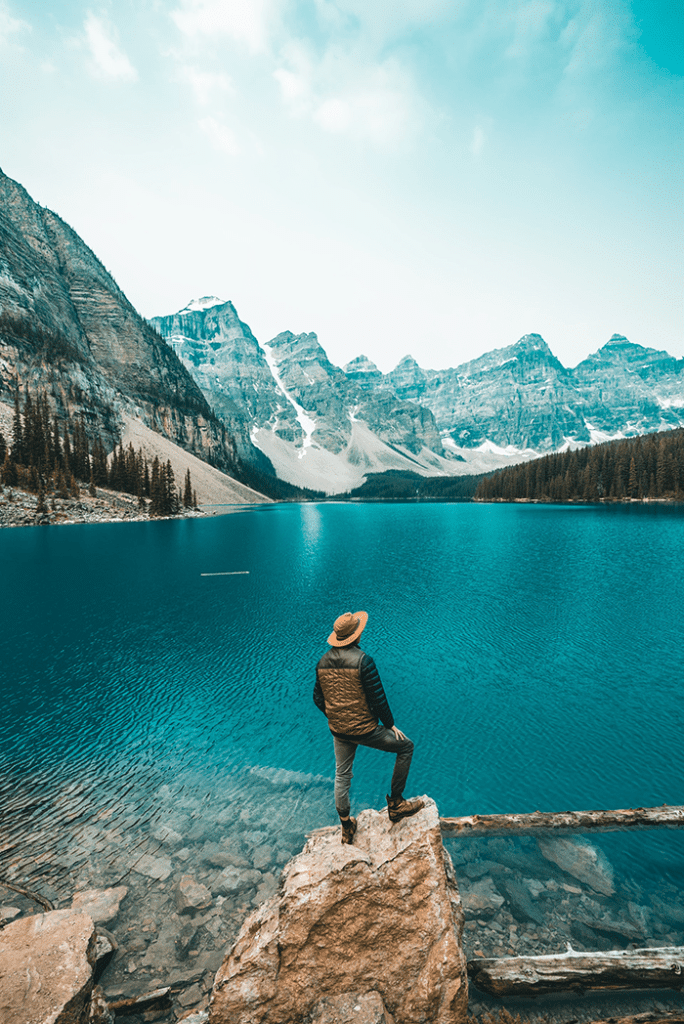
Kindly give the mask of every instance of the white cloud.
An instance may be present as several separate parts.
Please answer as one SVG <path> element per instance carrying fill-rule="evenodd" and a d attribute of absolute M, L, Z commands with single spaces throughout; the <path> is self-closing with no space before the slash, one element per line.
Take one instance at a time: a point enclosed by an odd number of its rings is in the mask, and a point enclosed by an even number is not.
<path fill-rule="evenodd" d="M 375 64 L 359 54 L 349 50 L 331 48 L 318 58 L 298 43 L 286 48 L 284 63 L 290 66 L 278 68 L 273 74 L 280 87 L 281 97 L 291 115 L 310 118 L 326 132 L 366 139 L 381 145 L 394 145 L 420 120 L 416 111 L 417 99 L 413 84 L 397 61 L 391 60 Z"/>
<path fill-rule="evenodd" d="M 481 153 L 486 141 L 485 133 L 481 126 L 477 125 L 474 129 L 469 151 L 476 157 Z"/>
<path fill-rule="evenodd" d="M 199 121 L 199 127 L 209 140 L 214 149 L 229 155 L 237 155 L 241 150 L 234 133 L 224 124 L 211 116 L 206 116 Z"/>
<path fill-rule="evenodd" d="M 9 40 L 10 36 L 23 31 L 30 31 L 31 27 L 27 22 L 13 17 L 9 12 L 8 7 L 4 4 L 0 4 L 0 45 L 4 45 Z"/>
<path fill-rule="evenodd" d="M 207 106 L 216 95 L 234 95 L 235 91 L 230 77 L 222 72 L 206 72 L 191 66 L 184 66 L 181 70 L 180 77 L 189 84 L 196 100 L 202 106 Z"/>
<path fill-rule="evenodd" d="M 89 65 L 91 72 L 98 78 L 126 81 L 135 81 L 138 77 L 137 72 L 126 55 L 118 45 L 115 28 L 102 17 L 97 16 L 89 10 L 84 23 L 86 42 L 91 58 Z"/>
<path fill-rule="evenodd" d="M 268 39 L 278 15 L 278 0 L 181 0 L 180 7 L 170 14 L 177 27 L 186 37 L 195 37 L 224 35 L 246 44 L 252 52 L 261 52 L 267 48 Z"/>

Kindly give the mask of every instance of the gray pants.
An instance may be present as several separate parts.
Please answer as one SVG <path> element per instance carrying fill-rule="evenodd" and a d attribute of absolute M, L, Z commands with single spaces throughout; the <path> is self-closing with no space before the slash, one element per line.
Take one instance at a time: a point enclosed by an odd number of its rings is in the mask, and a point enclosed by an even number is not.
<path fill-rule="evenodd" d="M 391 729 L 379 724 L 375 730 L 367 734 L 359 736 L 345 736 L 333 735 L 336 763 L 335 786 L 334 792 L 336 808 L 340 817 L 348 817 L 350 813 L 350 804 L 349 793 L 353 775 L 352 770 L 354 758 L 359 745 L 397 754 L 391 784 L 391 798 L 401 799 L 408 775 L 414 748 L 413 742 L 409 739 L 399 740 Z"/>

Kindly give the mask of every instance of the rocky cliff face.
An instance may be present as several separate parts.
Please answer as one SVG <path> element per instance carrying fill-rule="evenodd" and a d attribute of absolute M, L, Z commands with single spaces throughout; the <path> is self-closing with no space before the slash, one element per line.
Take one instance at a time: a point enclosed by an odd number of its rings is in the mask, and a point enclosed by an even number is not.
<path fill-rule="evenodd" d="M 331 364 L 315 333 L 294 334 L 287 330 L 261 346 L 230 303 L 209 297 L 194 301 L 178 313 L 150 321 L 173 347 L 202 390 L 203 394 L 238 439 L 240 456 L 244 458 L 247 436 L 261 450 L 264 461 L 274 466 L 279 476 L 292 483 L 335 492 L 360 482 L 366 472 L 388 469 L 412 469 L 432 474 L 450 472 L 451 456 L 445 452 L 432 412 L 404 399 L 390 389 L 368 385 L 383 380 L 379 371 L 365 360 L 349 373 Z"/>
<path fill-rule="evenodd" d="M 540 336 L 533 334 L 524 337 L 513 345 L 487 354 L 455 369 L 429 374 L 421 396 L 415 399 L 431 408 L 441 429 L 457 444 L 466 447 L 475 447 L 487 441 L 501 447 L 511 446 L 546 451 L 559 447 L 569 435 L 579 442 L 588 442 L 590 438 L 579 412 L 571 378 Z"/>
<path fill-rule="evenodd" d="M 45 390 L 57 411 L 83 412 L 86 424 L 112 445 L 121 436 L 124 414 L 131 415 L 186 449 L 228 471 L 235 465 L 236 448 L 224 425 L 215 419 L 199 388 L 170 347 L 134 309 L 104 267 L 79 236 L 55 214 L 36 205 L 21 186 L 0 172 L 0 400 L 11 401 L 19 387 Z"/>
<path fill-rule="evenodd" d="M 203 395 L 235 439 L 240 457 L 263 471 L 274 471 L 268 461 L 250 440 L 250 429 L 255 425 L 262 425 L 271 421 L 279 407 L 277 388 L 264 354 L 248 325 L 240 320 L 233 304 L 214 297 L 206 297 L 193 301 L 175 315 L 153 318 L 150 322 L 166 340 L 200 388 Z"/>
<path fill-rule="evenodd" d="M 677 360 L 665 353 L 631 344 L 627 339 L 616 334 L 604 347 L 573 370 L 563 367 L 540 336 L 530 333 L 515 343 L 449 370 L 422 370 L 411 356 L 405 357 L 391 373 L 384 375 L 377 386 L 389 388 L 398 395 L 431 410 L 446 442 L 468 449 L 485 444 L 546 452 L 571 444 L 585 444 L 615 436 L 642 433 L 684 424 L 684 360 Z"/>
<path fill-rule="evenodd" d="M 342 846 L 339 827 L 316 831 L 301 853 L 285 866 L 279 892 L 248 917 L 234 946 L 217 975 L 209 1011 L 209 1024 L 273 1024 L 304 1019 L 320 1022 L 344 1019 L 338 1011 L 346 1001 L 360 1014 L 363 1002 L 372 997 L 378 1002 L 376 1020 L 383 1019 L 383 1005 L 397 1024 L 459 1024 L 467 1018 L 467 974 L 461 943 L 464 919 L 451 861 L 442 844 L 438 812 L 433 800 L 426 799 L 426 807 L 414 817 L 392 826 L 385 813 L 368 810 L 360 813 L 354 845 Z"/>
<path fill-rule="evenodd" d="M 684 360 L 678 360 L 664 352 L 630 343 L 623 335 L 613 335 L 607 344 L 571 371 L 577 390 L 582 395 L 584 416 L 591 424 L 591 429 L 608 433 L 640 434 L 684 425 Z"/>

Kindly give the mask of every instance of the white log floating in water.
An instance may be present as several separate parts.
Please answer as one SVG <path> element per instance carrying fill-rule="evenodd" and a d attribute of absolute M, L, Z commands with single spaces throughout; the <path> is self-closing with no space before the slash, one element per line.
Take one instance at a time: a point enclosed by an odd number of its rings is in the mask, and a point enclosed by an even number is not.
<path fill-rule="evenodd" d="M 470 836 L 533 835 L 543 831 L 573 830 L 577 832 L 601 832 L 650 828 L 684 828 L 684 807 L 663 805 L 657 808 L 554 812 L 540 812 L 511 814 L 474 815 L 455 818 L 441 817 L 440 822 L 442 832 L 449 835 Z"/>
<path fill-rule="evenodd" d="M 497 996 L 532 996 L 562 991 L 659 988 L 681 989 L 684 982 L 684 946 L 601 952 L 579 952 L 571 950 L 564 954 L 474 960 L 468 961 L 468 974 L 477 988 Z"/>

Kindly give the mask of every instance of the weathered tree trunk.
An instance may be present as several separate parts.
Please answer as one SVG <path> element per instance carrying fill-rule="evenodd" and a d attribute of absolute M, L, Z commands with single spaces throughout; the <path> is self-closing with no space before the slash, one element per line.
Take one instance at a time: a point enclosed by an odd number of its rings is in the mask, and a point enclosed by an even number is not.
<path fill-rule="evenodd" d="M 668 1013 L 645 1012 L 637 1015 L 604 1019 L 599 1021 L 594 1021 L 593 1024 L 684 1024 L 684 1012 L 680 1011 L 672 1011 Z"/>
<path fill-rule="evenodd" d="M 472 960 L 468 962 L 468 974 L 477 988 L 494 995 L 522 995 L 531 996 L 567 990 L 668 988 L 681 989 L 684 983 L 684 947 L 665 947 L 589 953 L 570 951 L 564 954 Z"/>
<path fill-rule="evenodd" d="M 675 828 L 684 827 L 684 807 L 663 805 L 659 808 L 554 812 L 539 812 L 515 814 L 474 815 L 456 818 L 439 818 L 443 833 L 450 835 L 469 836 L 529 835 L 544 831 L 573 830 L 577 832 L 599 832 L 662 827 Z"/>

